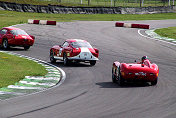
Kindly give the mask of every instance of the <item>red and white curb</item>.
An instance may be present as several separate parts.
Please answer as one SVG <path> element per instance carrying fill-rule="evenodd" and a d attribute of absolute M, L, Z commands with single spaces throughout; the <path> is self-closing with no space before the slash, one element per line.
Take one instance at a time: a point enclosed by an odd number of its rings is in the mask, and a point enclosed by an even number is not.
<path fill-rule="evenodd" d="M 168 37 L 162 37 L 153 31 L 156 29 L 148 30 L 140 29 L 139 31 L 138 29 L 138 34 L 144 37 L 158 41 L 166 43 L 173 45 L 176 45 L 176 39 L 166 38 Z M 144 35 L 140 32 L 142 31 L 146 32 L 144 33 L 148 35 Z"/>
<path fill-rule="evenodd" d="M 28 24 L 34 24 L 47 25 L 56 25 L 56 21 L 52 21 L 44 20 L 38 20 L 28 19 Z"/>
<path fill-rule="evenodd" d="M 39 64 L 40 64 L 45 67 L 48 72 L 45 76 L 24 76 L 26 77 L 22 80 L 19 80 L 21 81 L 15 83 L 15 85 L 9 85 L 8 87 L 0 88 L 0 100 L 11 99 L 9 98 L 20 96 L 29 95 L 44 91 L 54 87 L 58 86 L 63 83 L 66 77 L 65 72 L 61 69 L 56 66 L 41 60 L 33 58 L 19 54 L 11 52 L 5 51 L 0 51 L 1 52 L 6 53 L 12 55 L 13 55 L 24 58 L 37 62 Z"/>
<path fill-rule="evenodd" d="M 149 29 L 149 25 L 147 24 L 136 24 L 128 23 L 116 22 L 115 25 L 116 27 L 120 27 L 133 28 L 138 28 L 145 29 Z"/>

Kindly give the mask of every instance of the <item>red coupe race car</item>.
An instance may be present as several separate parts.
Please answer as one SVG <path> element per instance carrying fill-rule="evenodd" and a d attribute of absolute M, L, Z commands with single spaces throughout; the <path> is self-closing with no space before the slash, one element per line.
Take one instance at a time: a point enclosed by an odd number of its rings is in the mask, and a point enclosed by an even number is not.
<path fill-rule="evenodd" d="M 112 79 L 113 83 L 118 83 L 120 86 L 124 84 L 124 82 L 151 82 L 151 85 L 156 85 L 158 80 L 159 69 L 157 65 L 153 63 L 153 65 L 147 58 L 147 56 L 143 56 L 145 57 L 142 57 L 142 61 L 138 63 L 128 63 L 130 64 L 125 63 L 121 63 L 117 61 L 116 60 L 113 64 L 112 71 Z"/>
<path fill-rule="evenodd" d="M 28 35 L 25 31 L 18 28 L 12 27 L 5 27 L 1 29 L 0 32 L 0 45 L 5 49 L 6 49 L 11 46 L 17 46 L 24 47 L 25 50 L 28 50 L 30 47 L 31 46 L 35 43 L 34 42 L 35 37 L 31 35 Z"/>
<path fill-rule="evenodd" d="M 81 62 L 89 62 L 91 66 L 92 65 L 95 65 L 97 60 L 99 60 L 98 58 L 99 54 L 99 50 L 95 48 L 92 47 L 87 41 L 79 39 L 69 39 L 65 41 L 61 47 L 61 45 L 57 45 L 53 46 L 50 50 L 50 60 L 52 63 L 57 61 L 55 60 L 63 60 L 64 64 L 64 65 L 68 65 L 70 61 Z"/>

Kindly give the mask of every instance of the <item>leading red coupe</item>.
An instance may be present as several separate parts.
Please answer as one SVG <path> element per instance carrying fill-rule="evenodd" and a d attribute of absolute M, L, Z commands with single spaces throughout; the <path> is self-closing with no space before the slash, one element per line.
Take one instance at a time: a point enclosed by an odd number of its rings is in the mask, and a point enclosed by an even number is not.
<path fill-rule="evenodd" d="M 30 47 L 31 46 L 35 43 L 34 42 L 35 37 L 31 35 L 28 35 L 25 31 L 18 28 L 12 27 L 5 27 L 1 29 L 0 32 L 0 42 L 1 48 L 2 46 L 5 50 L 6 49 L 11 46 L 17 46 L 24 47 L 25 50 L 28 50 Z"/>
<path fill-rule="evenodd" d="M 148 56 L 143 56 L 141 62 L 137 63 L 121 63 L 117 61 L 116 60 L 113 64 L 112 71 L 112 79 L 113 83 L 118 83 L 120 86 L 124 84 L 124 82 L 150 82 L 152 86 L 153 85 L 156 85 L 158 80 L 159 69 L 157 65 L 153 63 L 151 63 L 147 57 Z"/>
<path fill-rule="evenodd" d="M 64 45 L 57 45 L 53 46 L 50 50 L 50 61 L 52 62 L 56 62 L 56 60 L 63 60 L 64 64 L 64 65 L 68 65 L 70 61 L 79 62 L 89 62 L 91 66 L 95 65 L 97 60 L 99 60 L 98 58 L 99 54 L 99 50 L 95 48 L 92 47 L 89 42 L 85 41 L 86 40 L 76 39 L 70 39 L 66 40 L 63 44 Z"/>

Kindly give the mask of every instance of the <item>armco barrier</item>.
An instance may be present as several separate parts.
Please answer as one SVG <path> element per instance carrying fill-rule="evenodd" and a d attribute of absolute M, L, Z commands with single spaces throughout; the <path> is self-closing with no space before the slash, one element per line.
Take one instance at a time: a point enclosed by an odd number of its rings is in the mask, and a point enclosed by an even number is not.
<path fill-rule="evenodd" d="M 136 28 L 149 29 L 149 25 L 145 24 L 136 24 L 126 23 L 116 22 L 115 25 L 117 27 L 123 27 L 132 28 Z"/>
<path fill-rule="evenodd" d="M 56 25 L 56 21 L 52 21 L 42 20 L 36 20 L 28 19 L 28 23 L 31 24 L 35 24 L 48 25 Z"/>

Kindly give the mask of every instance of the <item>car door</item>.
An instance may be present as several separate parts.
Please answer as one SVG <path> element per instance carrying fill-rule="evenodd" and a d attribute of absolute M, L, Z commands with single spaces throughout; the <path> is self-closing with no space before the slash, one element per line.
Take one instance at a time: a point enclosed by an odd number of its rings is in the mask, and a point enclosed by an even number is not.
<path fill-rule="evenodd" d="M 2 44 L 2 42 L 3 38 L 7 38 L 6 37 L 7 30 L 5 29 L 1 29 L 0 32 L 0 44 Z"/>
<path fill-rule="evenodd" d="M 7 31 L 6 36 L 7 40 L 8 38 L 8 43 L 11 44 L 15 43 L 14 42 L 14 39 L 13 41 L 14 35 L 9 31 Z"/>
<path fill-rule="evenodd" d="M 66 42 L 63 43 L 62 47 L 61 47 L 59 52 L 63 58 L 63 54 L 66 53 L 68 58 L 70 55 L 71 48 L 69 44 L 70 43 L 66 41 Z"/>

